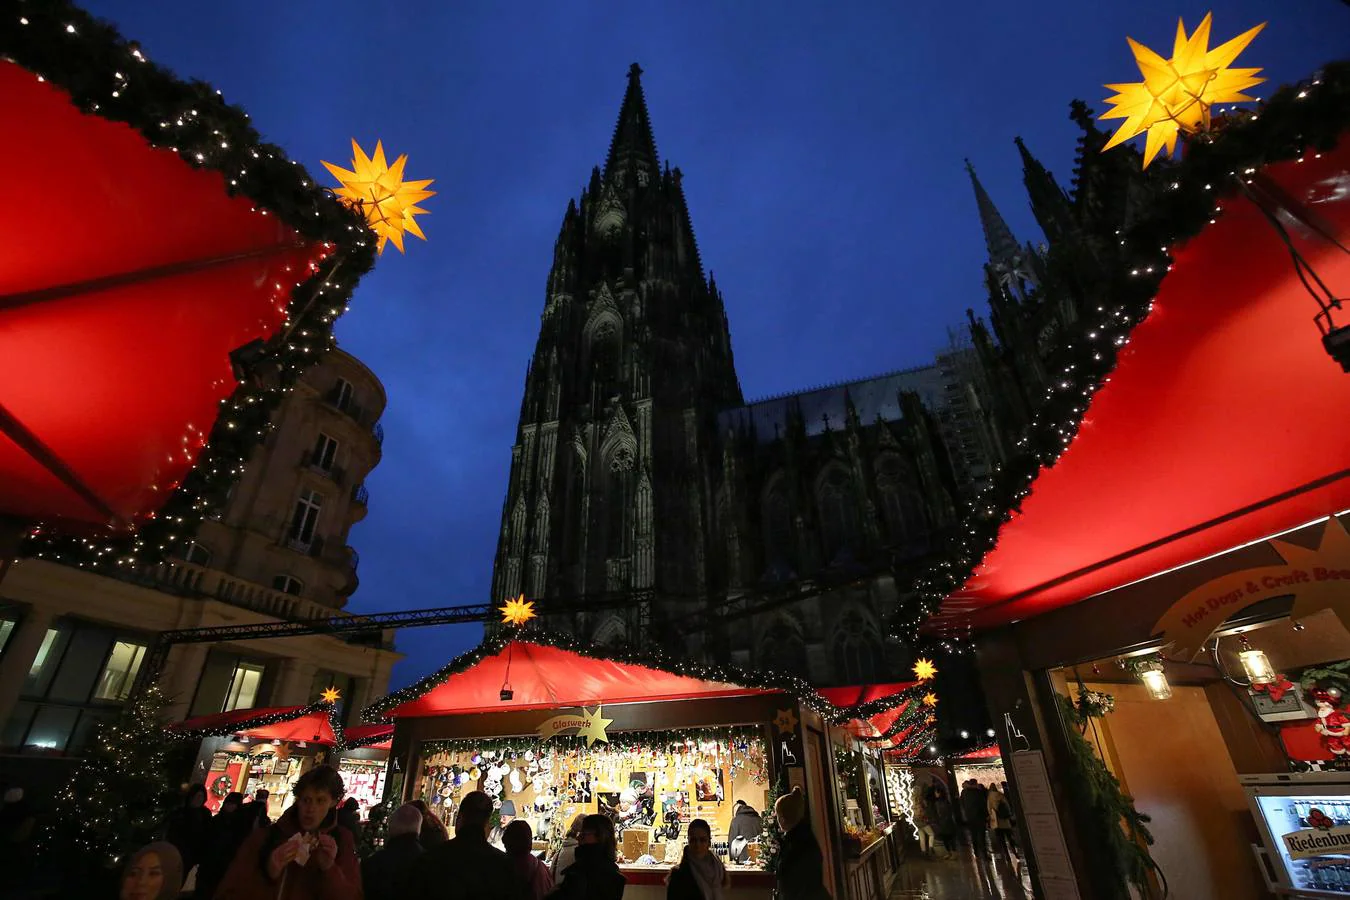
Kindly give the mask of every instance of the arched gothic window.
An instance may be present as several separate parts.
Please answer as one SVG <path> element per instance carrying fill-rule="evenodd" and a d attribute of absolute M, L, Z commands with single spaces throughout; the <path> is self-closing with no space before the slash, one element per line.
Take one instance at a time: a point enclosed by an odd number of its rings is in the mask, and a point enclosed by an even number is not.
<path fill-rule="evenodd" d="M 598 400 L 604 401 L 619 391 L 620 348 L 618 330 L 612 322 L 606 321 L 598 327 L 591 338 L 590 353 L 591 380 L 599 394 Z"/>
<path fill-rule="evenodd" d="M 771 565 L 778 562 L 791 562 L 794 556 L 793 528 L 790 507 L 786 491 L 781 482 L 770 489 L 764 503 L 764 534 L 766 562 Z"/>
<path fill-rule="evenodd" d="M 629 556 L 631 536 L 629 524 L 634 506 L 635 455 L 631 446 L 625 444 L 617 447 L 607 456 L 606 490 L 604 501 L 606 505 L 606 543 L 609 559 Z"/>
<path fill-rule="evenodd" d="M 832 646 L 835 680 L 845 684 L 855 684 L 870 683 L 876 679 L 881 668 L 880 640 L 875 630 L 861 614 L 854 612 L 844 615 L 837 628 Z"/>
<path fill-rule="evenodd" d="M 845 547 L 858 549 L 857 503 L 853 484 L 848 472 L 842 466 L 834 465 L 818 480 L 817 501 L 826 561 L 833 561 Z"/>
<path fill-rule="evenodd" d="M 895 455 L 888 455 L 879 462 L 877 468 L 877 486 L 881 510 L 890 543 L 897 544 L 916 538 L 927 532 L 927 519 L 922 501 L 903 462 Z"/>
<path fill-rule="evenodd" d="M 779 621 L 769 628 L 761 640 L 758 654 L 760 667 L 769 671 L 798 675 L 803 678 L 809 678 L 809 663 L 805 645 L 798 631 L 789 622 Z"/>
<path fill-rule="evenodd" d="M 612 616 L 599 626 L 593 634 L 592 643 L 601 646 L 615 646 L 622 645 L 626 639 L 626 627 L 622 619 L 616 616 Z"/>

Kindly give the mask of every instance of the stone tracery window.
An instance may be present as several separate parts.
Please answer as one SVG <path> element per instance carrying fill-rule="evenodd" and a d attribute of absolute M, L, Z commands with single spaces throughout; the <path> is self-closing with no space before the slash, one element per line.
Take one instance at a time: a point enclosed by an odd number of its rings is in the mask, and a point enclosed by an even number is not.
<path fill-rule="evenodd" d="M 767 563 L 784 562 L 791 562 L 794 556 L 793 535 L 790 506 L 785 489 L 780 482 L 771 489 L 764 502 L 764 525 L 765 555 Z"/>
<path fill-rule="evenodd" d="M 899 543 L 915 538 L 927 531 L 927 519 L 922 500 L 901 460 L 893 455 L 888 455 L 879 462 L 877 468 L 877 487 L 882 515 L 890 543 Z"/>
<path fill-rule="evenodd" d="M 799 633 L 790 623 L 780 620 L 767 630 L 759 645 L 759 666 L 768 671 L 794 674 L 804 678 L 809 678 L 809 663 L 805 645 Z"/>
<path fill-rule="evenodd" d="M 832 646 L 832 652 L 836 678 L 847 684 L 869 683 L 875 680 L 881 668 L 880 640 L 875 628 L 871 626 L 863 615 L 853 611 L 844 615 L 838 624 Z"/>
<path fill-rule="evenodd" d="M 844 548 L 858 549 L 858 525 L 856 495 L 850 474 L 842 466 L 832 465 L 818 482 L 817 503 L 826 561 L 833 561 Z"/>

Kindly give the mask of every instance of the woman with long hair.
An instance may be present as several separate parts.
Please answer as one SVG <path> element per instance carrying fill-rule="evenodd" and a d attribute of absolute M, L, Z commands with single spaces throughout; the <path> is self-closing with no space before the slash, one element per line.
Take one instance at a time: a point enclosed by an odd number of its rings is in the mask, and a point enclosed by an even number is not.
<path fill-rule="evenodd" d="M 613 821 L 604 816 L 592 814 L 585 817 L 579 834 L 574 863 L 562 873 L 563 883 L 550 897 L 559 900 L 618 900 L 622 898 L 626 880 L 617 867 L 617 843 Z"/>

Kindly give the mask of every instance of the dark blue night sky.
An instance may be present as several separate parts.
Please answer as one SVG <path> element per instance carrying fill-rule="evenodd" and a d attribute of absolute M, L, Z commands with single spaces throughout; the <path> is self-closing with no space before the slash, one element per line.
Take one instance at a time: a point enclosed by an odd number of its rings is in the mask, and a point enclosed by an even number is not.
<path fill-rule="evenodd" d="M 740 379 L 749 398 L 926 363 L 972 306 L 982 313 L 984 247 L 963 157 L 968 157 L 1021 240 L 1039 239 L 1021 186 L 1016 135 L 1068 185 L 1077 130 L 1067 118 L 1069 100 L 1080 96 L 1100 111 L 1104 82 L 1138 80 L 1126 34 L 1168 55 L 1178 14 L 1193 28 L 1210 5 L 1154 0 L 1097 4 L 1051 0 L 1035 3 L 811 3 L 800 0 L 686 0 L 682 2 L 307 2 L 151 3 L 144 0 L 86 0 L 87 6 L 180 75 L 208 80 L 251 114 L 257 129 L 318 175 L 321 158 L 347 165 L 350 138 L 409 155 L 409 177 L 437 179 L 423 224 L 429 242 L 410 239 L 406 257 L 389 248 L 339 324 L 339 341 L 378 373 L 389 393 L 384 460 L 370 478 L 370 516 L 352 532 L 363 561 L 355 611 L 389 610 L 486 602 L 525 367 L 535 341 L 554 240 L 564 212 L 608 147 L 630 62 L 639 61 L 660 155 L 681 168 L 703 260 L 725 294 Z M 1350 9 L 1337 0 L 1224 0 L 1213 7 L 1215 44 L 1271 18 L 1238 64 L 1266 67 L 1266 92 L 1350 51 Z M 479 627 L 404 631 L 394 687 L 405 684 L 479 641 Z"/>

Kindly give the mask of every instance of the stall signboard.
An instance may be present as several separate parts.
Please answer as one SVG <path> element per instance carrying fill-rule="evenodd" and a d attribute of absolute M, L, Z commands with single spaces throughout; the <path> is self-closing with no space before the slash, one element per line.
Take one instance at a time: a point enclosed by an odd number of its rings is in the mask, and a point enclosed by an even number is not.
<path fill-rule="evenodd" d="M 557 735 L 567 733 L 585 739 L 588 747 L 598 743 L 608 743 L 606 729 L 615 720 L 603 718 L 602 707 L 597 705 L 594 710 L 583 710 L 555 715 L 545 720 L 537 727 L 536 732 L 542 740 L 547 740 Z"/>
<path fill-rule="evenodd" d="M 1350 534 L 1335 516 L 1327 520 L 1318 548 L 1314 550 L 1272 539 L 1269 544 L 1284 561 L 1283 565 L 1257 567 L 1230 572 L 1195 588 L 1178 600 L 1154 626 L 1153 633 L 1162 635 L 1164 646 L 1171 645 L 1168 656 L 1189 662 L 1199 653 L 1215 630 L 1232 615 L 1265 600 L 1291 595 L 1295 597 L 1290 619 L 1297 621 L 1329 608 L 1350 628 Z"/>
<path fill-rule="evenodd" d="M 1304 828 L 1281 836 L 1290 859 L 1305 859 L 1326 856 L 1332 854 L 1350 854 L 1350 826 Z"/>
<path fill-rule="evenodd" d="M 799 717 L 794 707 L 777 710 L 773 723 L 774 759 L 780 768 L 792 768 L 804 766 L 804 754 L 799 727 Z"/>

